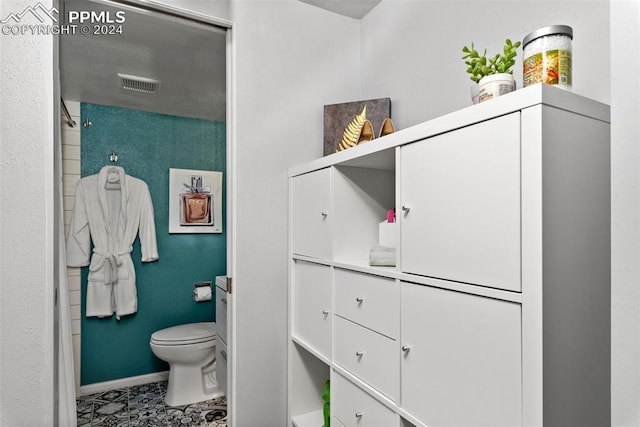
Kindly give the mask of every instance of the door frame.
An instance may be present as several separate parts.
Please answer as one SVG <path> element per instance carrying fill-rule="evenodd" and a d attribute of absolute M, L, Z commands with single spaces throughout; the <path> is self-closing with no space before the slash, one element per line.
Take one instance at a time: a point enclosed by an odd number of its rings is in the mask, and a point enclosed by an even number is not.
<path fill-rule="evenodd" d="M 152 0 L 96 0 L 100 3 L 129 6 L 196 22 L 200 24 L 217 27 L 226 30 L 226 189 L 226 227 L 227 263 L 226 274 L 229 279 L 235 277 L 236 269 L 236 196 L 234 191 L 236 182 L 236 160 L 235 139 L 236 135 L 235 110 L 236 97 L 235 82 L 236 71 L 235 60 L 235 48 L 233 28 L 233 22 L 223 19 L 179 8 Z M 228 292 L 227 325 L 228 329 L 227 402 L 227 424 L 232 427 L 235 416 L 236 378 L 235 371 L 235 350 L 236 345 L 235 326 L 235 300 L 233 292 Z M 61 77 L 57 74 L 59 53 L 56 48 L 54 52 L 54 77 L 57 77 L 57 88 Z M 59 116 L 59 94 L 54 100 L 54 110 L 56 117 Z M 54 349 L 57 345 L 58 338 L 54 336 Z M 54 407 L 57 412 L 57 395 Z M 54 367 L 54 378 L 58 370 Z M 58 421 L 56 412 L 54 420 Z"/>

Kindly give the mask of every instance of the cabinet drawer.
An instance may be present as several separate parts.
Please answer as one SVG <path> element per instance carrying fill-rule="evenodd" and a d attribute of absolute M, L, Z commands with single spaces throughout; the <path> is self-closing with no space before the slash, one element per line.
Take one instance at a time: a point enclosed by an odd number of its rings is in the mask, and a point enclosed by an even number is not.
<path fill-rule="evenodd" d="M 330 267 L 301 261 L 296 261 L 293 289 L 293 319 L 292 332 L 293 336 L 303 341 L 327 358 L 331 358 L 331 324 L 332 320 L 331 309 L 332 284 Z"/>
<path fill-rule="evenodd" d="M 226 343 L 227 341 L 227 293 L 222 289 L 216 286 L 216 328 L 217 335 Z"/>
<path fill-rule="evenodd" d="M 396 284 L 395 280 L 366 274 L 337 269 L 334 276 L 335 282 L 335 304 L 336 314 L 360 324 L 391 338 L 397 339 L 399 327 L 399 288 Z"/>
<path fill-rule="evenodd" d="M 218 385 L 223 392 L 227 395 L 227 362 L 228 356 L 227 351 L 227 347 L 225 343 L 218 340 L 216 342 L 216 377 Z"/>
<path fill-rule="evenodd" d="M 393 400 L 397 399 L 399 356 L 399 352 L 396 341 L 340 317 L 335 316 L 335 362 L 342 366 L 379 391 Z"/>
<path fill-rule="evenodd" d="M 338 374 L 334 374 L 332 381 L 332 394 L 333 415 L 346 427 L 391 427 L 398 426 L 398 416 L 392 411 L 359 388 Z"/>

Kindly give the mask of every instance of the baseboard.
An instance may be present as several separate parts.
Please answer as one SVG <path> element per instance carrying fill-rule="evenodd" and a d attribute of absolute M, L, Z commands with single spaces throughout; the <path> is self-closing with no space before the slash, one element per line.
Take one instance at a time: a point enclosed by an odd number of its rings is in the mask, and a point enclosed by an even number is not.
<path fill-rule="evenodd" d="M 116 389 L 134 386 L 153 382 L 167 380 L 170 371 L 163 371 L 154 373 L 125 378 L 109 381 L 85 385 L 80 386 L 80 395 L 87 395 L 106 391 Z"/>

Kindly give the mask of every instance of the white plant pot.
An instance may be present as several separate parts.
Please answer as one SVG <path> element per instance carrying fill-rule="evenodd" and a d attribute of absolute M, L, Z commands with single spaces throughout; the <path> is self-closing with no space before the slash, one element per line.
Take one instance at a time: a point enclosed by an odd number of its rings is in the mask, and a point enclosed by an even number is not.
<path fill-rule="evenodd" d="M 495 74 L 483 77 L 479 82 L 479 102 L 483 102 L 511 92 L 515 90 L 515 81 L 512 74 L 508 73 L 501 73 L 499 74 Z"/>

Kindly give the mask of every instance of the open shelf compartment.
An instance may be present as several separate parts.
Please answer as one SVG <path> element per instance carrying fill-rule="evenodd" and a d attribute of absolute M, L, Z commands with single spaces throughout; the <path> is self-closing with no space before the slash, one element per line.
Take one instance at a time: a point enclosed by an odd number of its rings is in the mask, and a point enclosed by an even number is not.
<path fill-rule="evenodd" d="M 292 389 L 290 394 L 291 398 L 291 424 L 296 427 L 321 427 L 323 424 L 323 406 L 324 402 L 322 396 L 325 389 L 326 382 L 330 377 L 330 367 L 305 349 L 294 342 L 292 350 L 291 367 L 293 375 L 293 380 L 291 384 Z"/>

